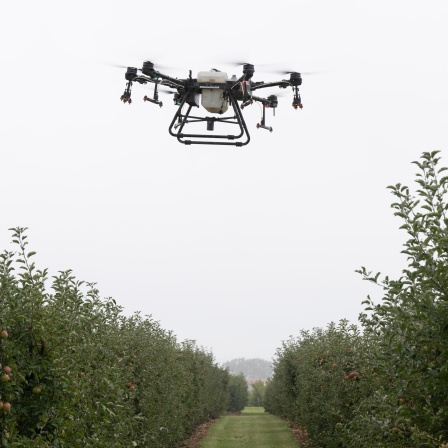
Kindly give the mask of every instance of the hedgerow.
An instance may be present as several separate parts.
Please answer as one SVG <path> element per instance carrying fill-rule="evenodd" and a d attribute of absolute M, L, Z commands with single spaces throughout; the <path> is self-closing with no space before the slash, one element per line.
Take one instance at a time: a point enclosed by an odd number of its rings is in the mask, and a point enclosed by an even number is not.
<path fill-rule="evenodd" d="M 402 252 L 407 256 L 407 264 L 399 279 L 380 278 L 381 273 L 373 274 L 363 267 L 358 271 L 365 279 L 379 286 L 383 292 L 383 297 L 377 305 L 369 296 L 365 302 L 366 310 L 360 317 L 362 334 L 356 327 L 348 328 L 344 322 L 337 328 L 333 323 L 325 330 L 317 329 L 310 333 L 303 332 L 299 338 L 288 341 L 277 352 L 274 375 L 266 391 L 267 409 L 305 426 L 315 443 L 321 447 L 386 447 L 390 448 L 413 447 L 448 447 L 448 230 L 447 203 L 448 177 L 443 175 L 445 167 L 439 168 L 438 151 L 423 153 L 420 161 L 414 162 L 420 171 L 416 174 L 417 191 L 413 194 L 408 187 L 398 184 L 389 187 L 396 200 L 392 205 L 395 215 L 404 222 L 401 227 L 408 235 Z"/>
<path fill-rule="evenodd" d="M 274 377 L 268 382 L 265 398 L 265 407 L 267 411 L 288 419 L 306 428 L 310 436 L 318 446 L 343 446 L 335 444 L 338 428 L 347 423 L 353 418 L 358 402 L 370 392 L 371 387 L 366 388 L 366 384 L 374 384 L 375 373 L 371 371 L 364 357 L 367 344 L 356 326 L 349 325 L 347 321 L 342 321 L 337 325 L 332 323 L 325 329 L 316 328 L 312 331 L 302 331 L 299 337 L 284 342 L 277 352 L 277 358 L 274 364 Z"/>
<path fill-rule="evenodd" d="M 16 227 L 13 231 L 13 241 L 17 248 L 16 252 L 4 252 L 0 257 L 0 422 L 1 446 L 8 447 L 107 447 L 137 446 L 159 448 L 172 448 L 199 424 L 226 411 L 229 399 L 229 372 L 215 364 L 212 354 L 196 346 L 194 342 L 179 343 L 172 333 L 163 329 L 151 317 L 138 314 L 126 318 L 121 307 L 111 298 L 101 299 L 95 284 L 78 281 L 71 271 L 62 271 L 50 279 L 47 270 L 38 270 L 32 260 L 36 253 L 28 250 L 25 229 Z"/>

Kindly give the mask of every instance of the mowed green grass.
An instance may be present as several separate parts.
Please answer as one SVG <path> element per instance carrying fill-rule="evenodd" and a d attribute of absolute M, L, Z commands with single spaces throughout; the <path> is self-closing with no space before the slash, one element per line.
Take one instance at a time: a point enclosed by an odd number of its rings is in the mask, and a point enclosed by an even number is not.
<path fill-rule="evenodd" d="M 240 416 L 226 416 L 222 418 L 211 427 L 208 435 L 204 438 L 200 444 L 200 448 L 299 448 L 299 445 L 295 441 L 292 433 L 285 422 L 278 418 L 264 412 L 264 408 L 246 407 Z"/>

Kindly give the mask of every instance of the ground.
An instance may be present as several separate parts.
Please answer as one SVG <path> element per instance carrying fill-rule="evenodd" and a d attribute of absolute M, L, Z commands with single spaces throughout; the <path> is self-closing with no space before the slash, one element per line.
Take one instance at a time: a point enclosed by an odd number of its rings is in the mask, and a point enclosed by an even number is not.
<path fill-rule="evenodd" d="M 212 419 L 200 425 L 190 437 L 186 440 L 182 442 L 179 448 L 200 448 L 199 445 L 201 441 L 208 433 L 209 429 L 218 419 Z M 301 428 L 289 423 L 288 425 L 293 433 L 296 440 L 301 448 L 312 448 L 311 442 L 310 442 L 306 431 Z"/>
<path fill-rule="evenodd" d="M 182 442 L 179 448 L 199 448 L 199 444 L 202 439 L 206 436 L 211 425 L 212 425 L 218 420 L 212 419 L 198 426 L 192 435 L 186 440 Z"/>

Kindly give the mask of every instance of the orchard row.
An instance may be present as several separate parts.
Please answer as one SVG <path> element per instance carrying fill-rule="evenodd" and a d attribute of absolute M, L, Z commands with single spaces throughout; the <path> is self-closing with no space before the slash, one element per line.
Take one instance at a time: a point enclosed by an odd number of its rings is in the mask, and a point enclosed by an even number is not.
<path fill-rule="evenodd" d="M 4 252 L 0 258 L 0 426 L 1 447 L 108 447 L 137 446 L 157 448 L 173 448 L 199 424 L 228 410 L 241 410 L 241 404 L 237 398 L 244 393 L 245 378 L 234 377 L 215 363 L 212 354 L 196 346 L 194 342 L 178 342 L 172 333 L 163 329 L 151 318 L 136 314 L 131 317 L 123 317 L 121 308 L 111 299 L 101 300 L 94 284 L 77 281 L 70 271 L 61 272 L 49 281 L 47 270 L 38 270 L 32 260 L 35 253 L 28 250 L 25 229 L 13 229 L 13 241 L 17 248 L 16 253 Z"/>
<path fill-rule="evenodd" d="M 304 331 L 297 337 L 285 342 L 277 353 L 274 374 L 266 389 L 265 406 L 268 411 L 287 418 L 304 427 L 316 445 L 322 448 L 388 447 L 448 448 L 448 206 L 447 202 L 448 178 L 444 174 L 445 168 L 439 168 L 437 152 L 423 154 L 421 161 L 415 162 L 419 170 L 416 175 L 417 191 L 413 195 L 409 188 L 400 184 L 389 187 L 395 198 L 392 208 L 403 222 L 401 228 L 408 234 L 403 252 L 407 258 L 407 266 L 398 280 L 382 279 L 362 268 L 358 271 L 364 279 L 377 285 L 382 298 L 375 304 L 370 297 L 365 301 L 366 311 L 360 317 L 362 328 L 351 326 L 345 321 L 309 332 Z"/>

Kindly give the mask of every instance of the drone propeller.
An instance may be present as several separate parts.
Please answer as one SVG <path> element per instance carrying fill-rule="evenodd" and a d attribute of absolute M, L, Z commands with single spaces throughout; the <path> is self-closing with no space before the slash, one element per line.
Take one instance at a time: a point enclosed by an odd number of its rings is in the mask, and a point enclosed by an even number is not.
<path fill-rule="evenodd" d="M 107 63 L 105 64 L 111 67 L 123 69 L 126 69 L 130 66 L 126 66 L 119 64 L 111 63 Z M 141 69 L 139 69 L 137 70 L 141 71 Z"/>
<path fill-rule="evenodd" d="M 274 90 L 276 91 L 272 91 L 266 92 L 265 96 L 270 96 L 274 95 L 279 98 L 288 97 L 290 97 L 291 93 L 291 91 L 287 91 L 289 92 Z"/>
<path fill-rule="evenodd" d="M 171 66 L 162 65 L 157 63 L 158 64 L 154 64 L 154 67 L 156 71 L 163 70 L 175 70 L 175 68 Z M 152 59 L 145 59 L 145 63 L 152 61 Z"/>
<path fill-rule="evenodd" d="M 313 75 L 323 73 L 322 71 L 311 71 L 305 72 L 294 70 L 274 70 L 272 71 L 274 74 L 285 75 L 289 75 L 294 73 L 298 73 L 301 75 Z"/>
<path fill-rule="evenodd" d="M 160 70 L 174 70 L 174 68 L 172 67 L 158 64 L 155 66 L 155 70 L 159 71 Z M 126 69 L 130 66 L 125 66 L 120 64 L 110 63 L 106 64 L 112 67 L 122 69 Z M 141 67 L 136 70 L 141 71 L 142 71 Z M 150 61 L 146 61 L 144 62 L 148 62 Z"/>
<path fill-rule="evenodd" d="M 173 95 L 179 92 L 176 91 L 172 91 L 167 89 L 162 88 L 158 88 L 159 92 L 164 92 L 162 93 Z"/>
<path fill-rule="evenodd" d="M 261 64 L 251 62 L 247 62 L 229 61 L 225 61 L 222 63 L 229 65 L 237 67 L 240 66 L 248 65 L 252 65 L 256 67 L 267 67 L 273 64 L 265 64 L 267 63 Z"/>
<path fill-rule="evenodd" d="M 313 75 L 323 73 L 323 71 L 308 71 L 304 72 L 297 70 L 288 70 L 281 68 L 277 68 L 280 67 L 284 64 L 278 63 L 266 63 L 260 64 L 252 62 L 241 62 L 239 61 L 225 61 L 222 63 L 236 67 L 247 65 L 252 65 L 256 68 L 260 68 L 264 71 L 267 71 L 273 74 L 283 75 L 287 75 L 293 73 L 299 73 L 302 75 Z"/>
<path fill-rule="evenodd" d="M 238 66 L 251 65 L 255 65 L 249 62 L 234 62 L 232 63 L 231 64 L 231 65 Z"/>

